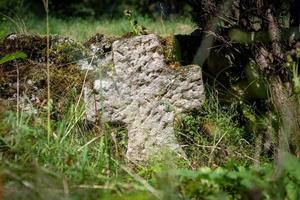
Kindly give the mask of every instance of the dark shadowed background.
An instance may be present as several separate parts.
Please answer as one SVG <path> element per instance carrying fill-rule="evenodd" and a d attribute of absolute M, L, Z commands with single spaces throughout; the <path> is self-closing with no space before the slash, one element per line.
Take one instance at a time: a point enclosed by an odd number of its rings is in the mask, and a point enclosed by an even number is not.
<path fill-rule="evenodd" d="M 191 8 L 186 1 L 182 0 L 163 0 L 165 1 L 157 0 L 97 0 L 50 0 L 50 10 L 52 14 L 63 16 L 90 17 L 106 16 L 111 17 L 120 17 L 125 9 L 131 9 L 145 16 L 154 17 L 162 15 L 169 17 L 181 15 L 187 16 Z M 8 13 L 32 12 L 33 14 L 42 16 L 44 13 L 43 4 L 42 0 L 1 0 L 0 4 L 0 8 L 1 12 Z"/>

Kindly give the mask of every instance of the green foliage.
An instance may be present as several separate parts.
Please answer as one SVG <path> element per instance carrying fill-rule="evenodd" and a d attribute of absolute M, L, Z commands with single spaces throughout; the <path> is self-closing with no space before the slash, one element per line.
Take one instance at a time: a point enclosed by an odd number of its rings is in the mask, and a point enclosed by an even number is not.
<path fill-rule="evenodd" d="M 179 177 L 183 187 L 181 189 L 185 195 L 191 199 L 194 198 L 199 198 L 215 199 L 221 197 L 224 199 L 252 199 L 256 197 L 260 199 L 298 199 L 300 194 L 299 185 L 300 183 L 298 178 L 294 174 L 300 164 L 298 159 L 288 154 L 285 154 L 284 166 L 282 169 L 282 174 L 276 178 L 274 178 L 274 173 L 276 170 L 270 165 L 266 165 L 254 168 L 247 168 L 242 166 L 234 165 L 229 168 L 219 168 L 215 170 L 208 168 L 202 168 L 197 171 L 186 170 L 186 169 L 177 170 L 176 175 Z"/>
<path fill-rule="evenodd" d="M 27 55 L 23 52 L 17 51 L 19 52 L 17 52 L 10 54 L 7 55 L 0 59 L 0 65 L 13 60 L 18 59 L 23 59 L 27 58 Z"/>

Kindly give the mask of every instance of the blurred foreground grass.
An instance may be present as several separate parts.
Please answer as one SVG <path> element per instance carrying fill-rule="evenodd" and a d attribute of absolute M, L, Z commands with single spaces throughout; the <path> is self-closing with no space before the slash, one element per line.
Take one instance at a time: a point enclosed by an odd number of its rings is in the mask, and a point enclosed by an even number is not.
<path fill-rule="evenodd" d="M 230 154 L 226 156 L 232 159 L 220 166 L 215 164 L 210 165 L 202 161 L 198 167 L 193 167 L 193 160 L 199 160 L 193 157 L 202 153 L 209 157 L 208 153 L 199 148 L 187 158 L 180 158 L 168 152 L 158 155 L 146 165 L 132 164 L 128 166 L 129 161 L 125 157 L 127 138 L 127 133 L 124 127 L 113 127 L 107 124 L 101 126 L 86 127 L 82 117 L 85 112 L 84 105 L 77 108 L 71 103 L 66 109 L 61 111 L 62 116 L 58 119 L 52 121 L 52 133 L 50 141 L 47 137 L 46 122 L 47 118 L 43 112 L 32 114 L 21 113 L 19 117 L 13 112 L 2 112 L 0 123 L 0 170 L 0 199 L 15 200 L 51 200 L 55 199 L 70 200 L 116 199 L 141 200 L 145 199 L 174 200 L 213 199 L 278 199 L 297 200 L 300 196 L 300 160 L 289 154 L 281 154 L 281 162 L 277 167 L 269 163 L 246 164 Z M 220 133 L 233 131 L 230 120 L 224 118 L 229 116 L 221 110 L 216 112 L 210 108 L 210 116 L 217 120 L 216 125 Z M 185 127 L 185 135 L 194 137 L 203 134 L 189 117 Z M 246 148 L 232 142 L 226 143 L 241 148 Z M 200 137 L 199 144 L 207 144 Z M 227 120 L 228 127 L 222 125 Z"/>
<path fill-rule="evenodd" d="M 106 35 L 121 36 L 124 34 L 132 31 L 132 26 L 131 28 L 130 23 L 126 17 L 121 18 L 117 19 L 109 19 L 105 18 L 101 19 L 83 19 L 79 18 L 65 19 L 50 17 L 50 33 L 70 37 L 75 40 L 80 41 L 84 41 L 88 39 L 97 33 L 105 34 Z M 185 18 L 181 18 L 174 20 L 155 20 L 140 16 L 136 18 L 141 26 L 142 24 L 150 33 L 154 33 L 163 36 L 178 34 L 188 34 L 194 30 L 196 26 L 190 19 Z M 7 34 L 12 33 L 23 33 L 42 34 L 46 34 L 45 20 L 34 17 L 28 17 L 22 18 L 16 17 L 12 19 L 6 17 L 2 17 L 0 23 L 0 39 L 3 39 Z"/>

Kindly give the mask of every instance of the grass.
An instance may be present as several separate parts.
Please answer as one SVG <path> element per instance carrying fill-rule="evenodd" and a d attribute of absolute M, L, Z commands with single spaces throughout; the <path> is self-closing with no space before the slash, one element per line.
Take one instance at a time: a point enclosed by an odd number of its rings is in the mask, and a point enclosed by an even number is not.
<path fill-rule="evenodd" d="M 50 34 L 56 34 L 69 37 L 77 41 L 86 41 L 97 33 L 101 33 L 106 35 L 117 36 L 121 36 L 127 33 L 132 31 L 129 20 L 126 17 L 117 19 L 83 19 L 79 18 L 67 19 L 61 19 L 53 17 L 49 17 Z M 178 19 L 174 21 L 172 20 L 162 22 L 151 19 L 144 17 L 139 16 L 135 19 L 137 19 L 141 25 L 145 26 L 150 33 L 154 33 L 163 36 L 167 36 L 177 34 L 187 34 L 191 32 L 195 29 L 195 24 L 189 19 Z M 13 32 L 26 33 L 41 34 L 45 35 L 46 31 L 44 27 L 45 21 L 36 17 L 28 17 L 30 16 L 21 19 L 19 18 L 9 19 L 6 17 L 2 17 L 0 24 L 1 29 L 0 32 L 0 39 L 1 39 L 8 34 Z"/>
<path fill-rule="evenodd" d="M 90 131 L 83 132 L 84 126 L 81 126 L 78 120 L 82 114 L 83 110 L 75 112 L 75 106 L 71 106 L 65 114 L 64 119 L 57 121 L 52 121 L 53 134 L 55 137 L 48 141 L 47 134 L 47 116 L 26 115 L 24 112 L 20 119 L 19 127 L 15 122 L 16 118 L 15 113 L 8 113 L 6 119 L 3 123 L 9 124 L 6 131 L 1 132 L 1 140 L 6 151 L 1 152 L 1 162 L 2 174 L 8 182 L 8 187 L 4 197 L 12 199 L 19 199 L 20 192 L 15 195 L 13 191 L 18 188 L 25 193 L 30 192 L 35 198 L 39 196 L 45 197 L 44 190 L 59 191 L 63 192 L 67 187 L 60 184 L 64 181 L 71 180 L 69 191 L 73 192 L 72 187 L 89 189 L 101 184 L 101 188 L 115 191 L 136 186 L 122 180 L 122 176 L 125 172 L 118 167 L 118 162 L 113 162 L 112 153 L 116 152 L 114 147 L 111 136 L 106 133 L 114 133 L 114 131 L 97 131 L 97 135 Z M 121 156 L 119 151 L 115 158 Z M 24 199 L 30 198 L 25 195 Z M 118 134 L 123 133 L 118 130 Z M 130 181 L 129 177 L 126 181 Z M 42 182 L 39 186 L 39 181 Z"/>
<path fill-rule="evenodd" d="M 205 167 L 207 163 L 201 162 L 202 166 L 194 167 L 190 165 L 197 155 L 190 154 L 188 160 L 175 160 L 167 153 L 156 160 L 149 161 L 149 165 L 126 168 L 127 162 L 125 158 L 126 144 L 126 130 L 122 127 L 106 125 L 101 127 L 86 127 L 81 114 L 85 112 L 83 104 L 77 110 L 72 102 L 65 110 L 61 111 L 64 115 L 58 119 L 52 121 L 53 138 L 48 141 L 47 134 L 47 113 L 33 114 L 20 113 L 19 124 L 16 123 L 16 113 L 7 111 L 1 122 L 0 145 L 0 179 L 4 185 L 0 185 L 0 194 L 6 199 L 62 199 L 66 200 L 93 199 L 131 199 L 135 200 L 146 199 L 180 200 L 191 199 L 250 199 L 256 194 L 265 199 L 296 199 L 300 197 L 299 184 L 300 178 L 299 171 L 300 161 L 288 154 L 284 155 L 283 165 L 279 174 L 271 164 L 262 164 L 257 167 L 248 166 L 236 159 L 218 166 L 215 159 L 211 160 L 212 168 Z M 214 120 L 216 128 L 222 134 L 228 132 L 228 137 L 224 137 L 224 145 L 229 145 L 247 149 L 233 142 L 237 139 L 231 138 L 240 134 L 241 129 L 235 127 L 232 118 L 228 118 L 231 112 L 225 113 L 215 108 L 211 104 L 207 104 L 203 112 L 209 112 L 206 118 Z M 189 117 L 185 133 L 195 137 L 195 125 Z M 218 147 L 222 146 L 203 138 L 196 141 L 200 144 Z M 211 156 L 209 152 L 202 151 L 207 156 Z M 198 154 L 201 149 L 193 149 Z M 235 159 L 230 153 L 228 157 Z M 220 140 L 215 138 L 211 141 Z M 190 149 L 194 146 L 190 144 Z"/>
<path fill-rule="evenodd" d="M 185 147 L 184 148 L 189 158 L 191 158 L 193 164 L 196 168 L 204 165 L 214 167 L 221 166 L 227 163 L 234 162 L 243 165 L 249 165 L 259 162 L 253 158 L 255 151 L 252 147 L 254 144 L 244 138 L 244 135 L 253 134 L 253 132 L 248 132 L 243 126 L 239 125 L 237 118 L 239 117 L 237 110 L 237 105 L 235 102 L 230 106 L 221 106 L 215 97 L 211 96 L 199 110 L 189 114 L 185 115 L 178 120 L 177 131 L 177 136 Z"/>

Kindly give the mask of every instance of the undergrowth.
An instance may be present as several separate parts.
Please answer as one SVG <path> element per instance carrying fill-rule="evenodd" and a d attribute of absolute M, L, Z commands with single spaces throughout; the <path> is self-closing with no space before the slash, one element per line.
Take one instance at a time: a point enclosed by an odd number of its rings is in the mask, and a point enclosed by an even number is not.
<path fill-rule="evenodd" d="M 188 155 L 188 157 L 192 159 L 192 163 L 193 167 L 197 168 L 200 166 L 206 166 L 217 167 L 225 164 L 229 162 L 235 162 L 243 165 L 247 165 L 257 161 L 253 157 L 255 151 L 252 144 L 243 137 L 246 131 L 244 127 L 240 126 L 236 118 L 239 115 L 236 110 L 237 105 L 233 104 L 230 106 L 226 106 L 222 107 L 215 98 L 212 97 L 207 100 L 200 110 L 186 115 L 178 119 L 177 126 L 177 136 L 182 144 L 184 149 Z"/>
<path fill-rule="evenodd" d="M 104 189 L 113 187 L 117 191 L 123 187 L 130 187 L 130 183 L 122 185 L 122 181 L 118 181 L 119 177 L 122 178 L 120 170 L 117 166 L 119 163 L 112 158 L 121 159 L 123 151 L 121 143 L 116 147 L 114 141 L 126 133 L 119 131 L 108 131 L 109 125 L 100 130 L 97 126 L 92 129 L 85 125 L 82 119 L 84 112 L 83 106 L 76 110 L 74 105 L 70 105 L 61 119 L 52 121 L 53 137 L 48 143 L 47 138 L 46 116 L 29 115 L 24 113 L 20 116 L 18 125 L 16 122 L 17 117 L 13 112 L 7 113 L 5 119 L 2 123 L 7 124 L 6 129 L 1 132 L 1 161 L 2 175 L 7 181 L 8 188 L 5 193 L 6 197 L 12 199 L 28 199 L 28 196 L 20 197 L 19 194 L 14 195 L 14 188 L 19 188 L 21 191 L 28 192 L 37 198 L 48 199 L 47 195 L 42 192 L 44 190 L 60 190 L 56 182 L 71 180 L 70 187 L 81 188 L 89 187 L 93 188 L 93 185 L 102 185 Z M 45 182 L 38 179 L 47 179 Z M 40 180 L 43 183 L 35 183 Z M 19 183 L 20 179 L 24 179 Z M 45 185 L 49 182 L 49 186 Z"/>
<path fill-rule="evenodd" d="M 92 126 L 85 122 L 83 117 L 85 112 L 84 105 L 77 107 L 71 101 L 65 110 L 61 110 L 58 118 L 52 120 L 53 139 L 47 140 L 46 114 L 42 112 L 27 114 L 23 111 L 18 119 L 15 112 L 2 113 L 0 140 L 0 179 L 2 183 L 4 199 L 164 199 L 255 199 L 298 199 L 300 194 L 299 188 L 300 184 L 299 160 L 288 154 L 284 154 L 281 167 L 276 167 L 269 163 L 252 164 L 253 160 L 249 159 L 253 152 L 250 145 L 242 141 L 244 130 L 234 122 L 234 107 L 222 108 L 213 101 L 207 102 L 198 115 L 186 116 L 179 121 L 179 125 L 184 126 L 181 130 L 183 148 L 187 151 L 187 159 L 173 159 L 171 154 L 167 153 L 151 161 L 148 165 L 129 168 L 125 155 L 127 142 L 127 133 L 123 126 L 106 124 Z M 187 142 L 193 137 L 194 144 Z"/>

